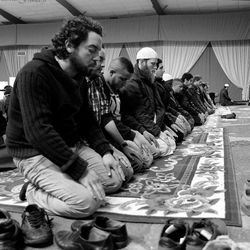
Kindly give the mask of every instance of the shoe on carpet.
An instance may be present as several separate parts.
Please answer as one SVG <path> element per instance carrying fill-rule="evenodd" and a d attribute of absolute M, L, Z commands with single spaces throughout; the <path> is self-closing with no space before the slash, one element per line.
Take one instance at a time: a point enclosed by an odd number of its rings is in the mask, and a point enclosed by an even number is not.
<path fill-rule="evenodd" d="M 222 235 L 227 235 L 227 229 L 225 224 L 222 220 L 218 219 L 201 219 L 200 221 L 196 222 L 195 221 L 191 227 L 191 228 L 189 236 L 187 237 L 186 246 L 186 250 L 202 250 L 203 248 L 209 241 L 214 240 L 217 236 Z"/>
<path fill-rule="evenodd" d="M 83 225 L 89 224 L 99 229 L 107 232 L 111 234 L 114 245 L 115 248 L 118 249 L 126 247 L 128 243 L 128 236 L 127 231 L 126 224 L 119 221 L 113 220 L 107 217 L 102 216 L 98 216 L 93 220 L 92 221 L 86 220 L 76 221 L 72 223 L 71 228 L 73 230 L 77 230 Z"/>
<path fill-rule="evenodd" d="M 13 250 L 22 249 L 23 247 L 22 233 L 20 227 L 19 223 L 15 220 L 11 219 L 10 215 L 7 211 L 0 209 L 0 249 L 9 250 Z"/>
<path fill-rule="evenodd" d="M 179 219 L 171 219 L 166 222 L 166 223 L 162 231 L 159 242 L 159 250 L 184 250 L 185 248 L 186 239 L 188 235 L 189 231 L 189 224 L 183 220 Z"/>
<path fill-rule="evenodd" d="M 83 225 L 76 231 L 71 232 L 69 231 L 60 231 L 56 233 L 55 238 L 55 242 L 60 249 L 67 250 L 82 250 L 86 249 L 93 250 L 113 250 L 115 249 L 113 243 L 112 237 L 110 233 L 104 231 L 90 225 Z"/>
<path fill-rule="evenodd" d="M 241 199 L 241 208 L 244 213 L 248 216 L 250 216 L 250 180 L 246 180 L 246 181 L 243 188 L 243 193 Z"/>
<path fill-rule="evenodd" d="M 35 204 L 29 204 L 25 209 L 22 215 L 22 222 L 21 227 L 24 239 L 25 244 L 30 246 L 43 247 L 53 244 L 53 235 L 51 227 L 51 220 L 43 208 L 41 208 Z"/>

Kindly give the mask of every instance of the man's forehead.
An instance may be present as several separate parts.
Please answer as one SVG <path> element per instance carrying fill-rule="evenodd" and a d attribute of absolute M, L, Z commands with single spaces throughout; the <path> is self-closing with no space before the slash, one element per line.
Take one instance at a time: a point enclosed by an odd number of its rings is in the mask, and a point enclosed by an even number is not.
<path fill-rule="evenodd" d="M 147 60 L 150 62 L 157 62 L 157 59 L 155 58 L 151 58 Z"/>
<path fill-rule="evenodd" d="M 88 35 L 88 37 L 86 41 L 86 45 L 89 46 L 93 46 L 97 48 L 99 50 L 103 49 L 102 48 L 102 37 L 98 34 L 96 32 L 90 31 Z"/>

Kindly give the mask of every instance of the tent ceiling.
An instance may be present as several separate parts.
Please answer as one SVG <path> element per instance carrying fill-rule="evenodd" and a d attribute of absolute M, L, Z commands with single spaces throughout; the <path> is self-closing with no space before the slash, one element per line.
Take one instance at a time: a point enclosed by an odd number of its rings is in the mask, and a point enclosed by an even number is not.
<path fill-rule="evenodd" d="M 0 0 L 0 25 L 20 23 L 35 23 L 56 21 L 71 17 L 80 13 L 84 13 L 89 16 L 99 19 L 117 18 L 144 15 L 161 15 L 184 14 L 218 13 L 224 12 L 241 11 L 250 10 L 250 0 Z"/>

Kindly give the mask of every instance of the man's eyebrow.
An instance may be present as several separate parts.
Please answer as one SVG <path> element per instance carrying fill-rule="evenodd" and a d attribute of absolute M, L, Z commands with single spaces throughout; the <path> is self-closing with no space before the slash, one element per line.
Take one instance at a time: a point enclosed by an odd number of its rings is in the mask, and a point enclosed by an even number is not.
<path fill-rule="evenodd" d="M 92 47 L 96 49 L 97 50 L 99 50 L 99 47 L 93 44 L 91 44 L 87 47 Z"/>

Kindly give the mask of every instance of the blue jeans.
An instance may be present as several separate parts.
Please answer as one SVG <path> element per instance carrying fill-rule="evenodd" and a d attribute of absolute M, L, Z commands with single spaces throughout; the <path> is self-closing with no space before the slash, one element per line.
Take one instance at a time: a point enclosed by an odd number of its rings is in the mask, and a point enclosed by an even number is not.
<path fill-rule="evenodd" d="M 42 155 L 38 155 L 27 159 L 22 159 L 14 158 L 14 163 L 25 177 L 30 183 L 27 188 L 26 197 L 29 204 L 34 203 L 54 214 L 73 218 L 86 217 L 94 213 L 100 206 L 100 201 L 94 199 L 92 195 L 85 187 L 65 173 L 63 173 L 59 167 Z M 106 193 L 113 193 L 120 189 L 122 183 L 113 170 L 110 178 L 103 164 L 102 157 L 92 149 L 86 146 L 82 146 L 78 152 L 80 157 L 89 163 L 88 168 L 94 170 L 99 177 Z"/>

